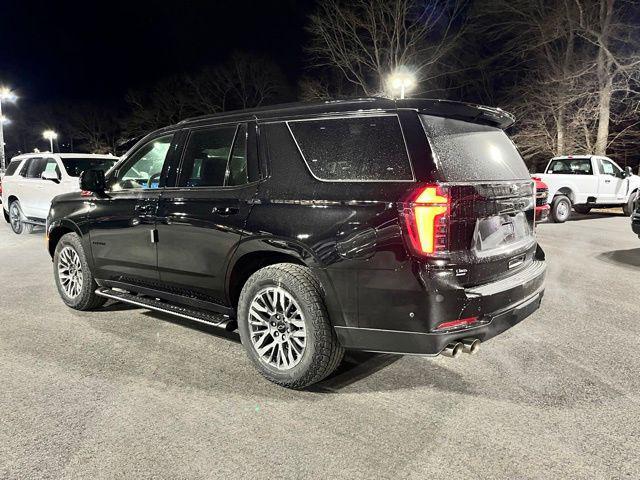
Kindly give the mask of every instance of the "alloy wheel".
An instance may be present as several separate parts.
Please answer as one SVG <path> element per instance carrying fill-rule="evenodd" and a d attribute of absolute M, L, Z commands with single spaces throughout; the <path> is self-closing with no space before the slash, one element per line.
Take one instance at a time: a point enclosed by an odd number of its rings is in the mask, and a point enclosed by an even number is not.
<path fill-rule="evenodd" d="M 75 298 L 81 293 L 83 284 L 83 277 L 82 264 L 79 256 L 74 248 L 67 246 L 60 252 L 57 269 L 61 287 L 69 298 Z"/>
<path fill-rule="evenodd" d="M 14 232 L 16 233 L 20 232 L 22 224 L 21 212 L 18 204 L 14 202 L 11 204 L 9 213 L 10 221 L 11 226 Z"/>
<path fill-rule="evenodd" d="M 307 333 L 304 316 L 296 300 L 285 290 L 279 287 L 271 287 L 260 290 L 254 297 L 249 307 L 249 331 L 252 345 L 262 362 L 279 370 L 289 370 L 298 364 L 302 358 L 306 347 Z"/>

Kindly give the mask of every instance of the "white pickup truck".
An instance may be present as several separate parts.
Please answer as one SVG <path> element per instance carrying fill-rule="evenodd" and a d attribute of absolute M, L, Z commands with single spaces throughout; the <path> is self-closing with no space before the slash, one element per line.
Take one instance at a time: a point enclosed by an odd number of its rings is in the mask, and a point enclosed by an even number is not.
<path fill-rule="evenodd" d="M 545 173 L 533 175 L 548 185 L 548 197 L 551 204 L 550 219 L 555 222 L 561 223 L 566 221 L 570 216 L 572 207 L 576 212 L 586 214 L 593 208 L 621 207 L 626 215 L 632 214 L 640 189 L 640 177 L 632 174 L 630 167 L 623 169 L 612 160 L 604 156 L 588 155 L 583 156 L 576 155 L 572 156 L 561 156 L 552 158 L 545 169 Z"/>

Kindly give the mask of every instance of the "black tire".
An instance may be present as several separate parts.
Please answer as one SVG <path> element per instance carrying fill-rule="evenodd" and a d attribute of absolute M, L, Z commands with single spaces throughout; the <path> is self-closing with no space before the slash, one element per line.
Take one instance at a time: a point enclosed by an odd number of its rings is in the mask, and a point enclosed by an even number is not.
<path fill-rule="evenodd" d="M 64 303 L 71 308 L 82 311 L 93 310 L 99 308 L 105 303 L 107 299 L 96 295 L 95 291 L 98 287 L 88 264 L 85 252 L 80 237 L 75 233 L 68 233 L 63 236 L 56 246 L 53 263 L 54 267 L 54 277 L 58 291 Z M 71 295 L 66 291 L 62 281 L 59 267 L 61 263 L 61 253 L 68 247 L 77 254 L 81 268 L 80 274 L 82 278 L 82 284 L 77 295 Z"/>
<path fill-rule="evenodd" d="M 575 211 L 580 214 L 587 214 L 591 211 L 591 207 L 590 206 L 582 205 L 574 205 L 573 207 L 574 211 Z"/>
<path fill-rule="evenodd" d="M 19 234 L 29 234 L 33 232 L 34 226 L 33 224 L 25 223 L 25 218 L 18 200 L 15 200 L 9 204 L 9 221 L 12 229 L 14 233 Z"/>
<path fill-rule="evenodd" d="M 271 382 L 291 389 L 302 389 L 323 379 L 329 375 L 339 366 L 344 354 L 344 349 L 339 343 L 334 329 L 331 325 L 323 297 L 322 286 L 307 267 L 289 263 L 282 263 L 265 267 L 259 270 L 248 279 L 241 292 L 238 305 L 238 326 L 242 343 L 250 359 L 261 374 Z M 306 333 L 305 346 L 298 364 L 287 369 L 281 370 L 263 360 L 252 343 L 249 321 L 249 311 L 254 298 L 265 289 L 280 287 L 293 298 L 300 308 L 304 321 Z"/>
<path fill-rule="evenodd" d="M 570 199 L 564 195 L 557 195 L 553 200 L 551 204 L 550 215 L 551 220 L 556 223 L 563 223 L 569 219 L 572 207 Z"/>
<path fill-rule="evenodd" d="M 628 202 L 622 207 L 624 215 L 629 216 L 630 216 L 634 213 L 638 199 L 638 192 L 636 191 L 631 194 Z"/>

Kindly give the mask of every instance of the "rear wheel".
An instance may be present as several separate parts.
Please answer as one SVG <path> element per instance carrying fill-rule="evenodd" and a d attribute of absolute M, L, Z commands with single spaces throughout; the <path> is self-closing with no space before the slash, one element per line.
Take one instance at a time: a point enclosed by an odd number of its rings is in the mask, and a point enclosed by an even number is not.
<path fill-rule="evenodd" d="M 551 204 L 550 217 L 554 223 L 563 223 L 568 220 L 570 216 L 571 208 L 571 202 L 569 198 L 564 195 L 557 195 L 553 200 Z"/>
<path fill-rule="evenodd" d="M 590 206 L 582 205 L 574 205 L 573 208 L 577 213 L 582 214 L 587 214 L 591 211 L 591 207 Z"/>
<path fill-rule="evenodd" d="M 241 339 L 248 356 L 262 375 L 272 382 L 289 388 L 300 389 L 322 380 L 336 369 L 342 359 L 344 351 L 329 320 L 320 285 L 308 268 L 296 264 L 282 263 L 263 268 L 252 275 L 243 287 L 238 304 L 238 323 Z"/>
<path fill-rule="evenodd" d="M 84 249 L 79 236 L 74 233 L 68 233 L 61 238 L 56 247 L 54 255 L 54 275 L 59 294 L 66 305 L 77 310 L 92 310 L 101 306 L 106 302 L 105 298 L 97 296 L 95 292 L 98 286 L 89 267 Z"/>
<path fill-rule="evenodd" d="M 638 200 L 638 192 L 636 191 L 631 194 L 629 199 L 627 203 L 622 207 L 623 209 L 623 213 L 627 216 L 631 216 L 635 210 Z"/>
<path fill-rule="evenodd" d="M 25 233 L 28 234 L 33 231 L 33 225 L 25 222 L 25 218 L 22 212 L 20 204 L 18 200 L 14 200 L 9 207 L 9 221 L 12 229 L 14 233 L 19 234 Z"/>

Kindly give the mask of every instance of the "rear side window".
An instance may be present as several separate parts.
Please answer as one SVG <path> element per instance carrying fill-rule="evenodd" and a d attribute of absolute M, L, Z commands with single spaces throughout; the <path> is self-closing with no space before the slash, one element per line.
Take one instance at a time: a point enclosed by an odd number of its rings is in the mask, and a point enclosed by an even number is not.
<path fill-rule="evenodd" d="M 190 135 L 184 155 L 182 170 L 183 176 L 180 182 L 180 186 L 193 187 L 212 187 L 230 185 L 229 181 L 247 183 L 243 179 L 243 174 L 246 179 L 246 142 L 236 142 L 238 148 L 234 150 L 232 158 L 231 153 L 237 129 L 240 135 L 246 138 L 246 129 L 244 125 L 239 128 L 233 125 L 195 130 Z M 229 177 L 229 167 L 233 167 L 233 176 Z"/>
<path fill-rule="evenodd" d="M 291 121 L 287 123 L 310 171 L 317 179 L 327 181 L 413 181 L 413 175 L 399 121 L 396 115 L 387 116 Z"/>
<path fill-rule="evenodd" d="M 46 164 L 46 160 L 42 158 L 32 158 L 22 171 L 22 173 L 26 178 L 37 179 L 41 178 L 41 176 L 45 169 Z M 26 172 L 24 171 L 26 167 Z"/>
<path fill-rule="evenodd" d="M 568 174 L 589 175 L 593 175 L 592 164 L 590 158 L 583 158 L 581 159 L 559 159 L 551 161 L 547 169 L 547 173 L 554 174 Z"/>
<path fill-rule="evenodd" d="M 440 171 L 445 180 L 454 182 L 463 181 L 507 180 L 531 179 L 529 173 L 523 160 L 515 146 L 504 132 L 498 128 L 447 118 L 425 115 L 421 115 L 421 119 L 437 164 Z"/>
<path fill-rule="evenodd" d="M 15 173 L 18 168 L 19 164 L 20 166 L 20 161 L 19 160 L 10 162 L 5 172 L 5 176 L 11 176 Z"/>

